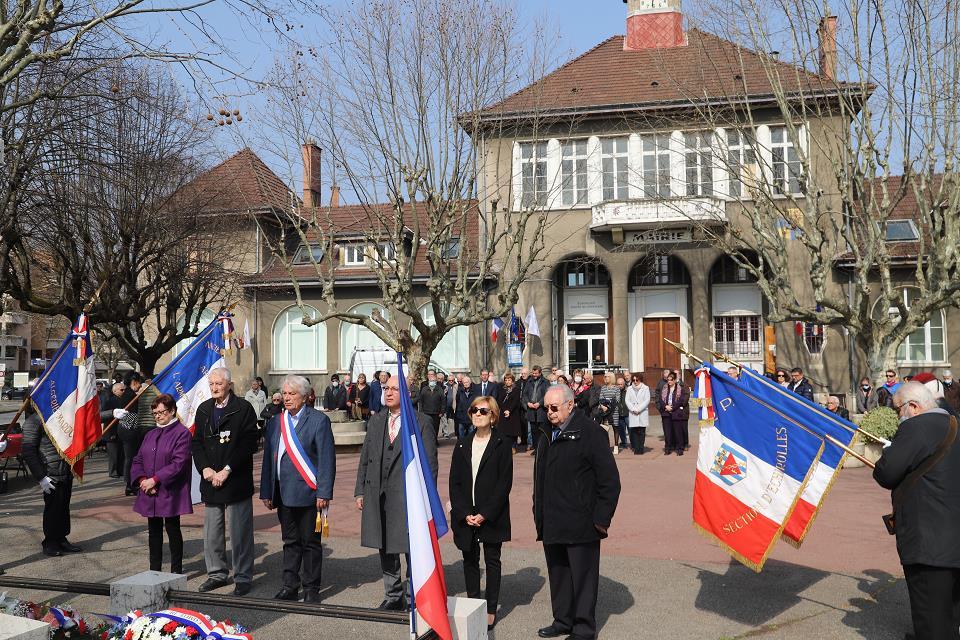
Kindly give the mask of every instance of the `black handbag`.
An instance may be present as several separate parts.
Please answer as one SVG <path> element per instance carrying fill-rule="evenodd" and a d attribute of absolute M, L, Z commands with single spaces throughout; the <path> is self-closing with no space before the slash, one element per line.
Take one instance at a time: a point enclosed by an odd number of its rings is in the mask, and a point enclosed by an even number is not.
<path fill-rule="evenodd" d="M 958 427 L 957 417 L 951 416 L 947 432 L 937 449 L 915 469 L 893 490 L 892 499 L 893 512 L 882 516 L 883 522 L 887 531 L 890 535 L 896 535 L 896 525 L 895 512 L 902 503 L 906 494 L 918 480 L 940 462 L 949 451 L 956 438 Z"/>

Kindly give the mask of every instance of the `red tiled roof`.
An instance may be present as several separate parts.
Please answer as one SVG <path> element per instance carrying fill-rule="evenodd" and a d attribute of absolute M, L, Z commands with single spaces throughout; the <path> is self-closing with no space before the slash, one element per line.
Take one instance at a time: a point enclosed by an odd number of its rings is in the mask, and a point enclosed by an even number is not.
<path fill-rule="evenodd" d="M 806 94 L 836 93 L 837 83 L 817 74 L 744 48 L 730 41 L 697 29 L 689 29 L 687 46 L 659 49 L 623 50 L 624 36 L 617 34 L 499 103 L 486 108 L 481 114 L 486 117 L 535 111 L 544 112 L 705 100 L 767 96 L 773 93 L 770 75 L 776 73 L 775 81 L 786 91 L 802 90 Z"/>
<path fill-rule="evenodd" d="M 354 239 L 363 240 L 377 236 L 376 227 L 382 228 L 385 235 L 390 235 L 388 230 L 392 228 L 394 211 L 392 205 L 384 203 L 369 205 L 347 205 L 331 208 L 323 207 L 317 210 L 317 222 L 326 229 L 333 229 L 337 243 L 348 244 Z M 287 284 L 291 282 L 290 275 L 280 259 L 274 255 L 261 272 L 246 279 L 248 285 Z M 475 199 L 460 204 L 475 214 L 465 214 L 462 243 L 476 249 L 479 233 L 479 212 Z M 366 267 L 348 267 L 340 265 L 336 269 L 336 282 L 342 284 L 353 282 L 368 282 L 376 278 L 375 271 Z M 422 235 L 426 235 L 430 223 L 426 207 L 422 203 L 414 210 L 408 203 L 404 212 L 404 225 L 412 228 L 419 222 Z M 317 281 L 316 267 L 311 264 L 293 266 L 293 271 L 298 281 L 304 283 Z M 421 246 L 414 265 L 414 277 L 426 277 L 432 274 L 425 250 Z M 312 240 L 317 237 L 315 228 L 310 227 L 307 231 L 307 237 Z M 310 220 L 310 212 L 304 211 L 302 216 Z"/>
<path fill-rule="evenodd" d="M 204 209 L 210 211 L 241 211 L 277 208 L 288 208 L 295 197 L 280 178 L 249 148 L 244 148 L 226 160 L 203 173 L 180 190 L 188 196 L 203 198 L 206 202 Z"/>

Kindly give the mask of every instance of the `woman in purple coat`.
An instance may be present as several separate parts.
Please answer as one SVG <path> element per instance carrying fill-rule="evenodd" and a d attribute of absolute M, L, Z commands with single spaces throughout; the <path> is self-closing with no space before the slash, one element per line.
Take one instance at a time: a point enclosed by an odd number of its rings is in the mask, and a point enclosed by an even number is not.
<path fill-rule="evenodd" d="M 180 527 L 180 515 L 192 513 L 191 492 L 191 432 L 177 419 L 176 404 L 171 394 L 161 394 L 153 401 L 151 408 L 157 427 L 146 434 L 142 444 L 132 463 L 131 475 L 132 485 L 140 487 L 134 506 L 134 511 L 148 519 L 150 570 L 161 571 L 163 549 L 163 530 L 166 529 L 171 555 L 171 573 L 182 574 L 183 539 Z"/>

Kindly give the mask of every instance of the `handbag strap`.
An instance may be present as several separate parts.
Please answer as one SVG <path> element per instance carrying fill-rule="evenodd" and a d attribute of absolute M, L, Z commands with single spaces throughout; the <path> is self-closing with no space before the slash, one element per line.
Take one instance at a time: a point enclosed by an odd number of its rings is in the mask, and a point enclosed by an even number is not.
<path fill-rule="evenodd" d="M 918 480 L 940 462 L 948 452 L 955 441 L 958 429 L 958 422 L 956 416 L 951 416 L 947 432 L 934 453 L 929 456 L 916 468 L 910 472 L 892 493 L 892 504 L 894 511 L 900 506 L 907 492 Z"/>

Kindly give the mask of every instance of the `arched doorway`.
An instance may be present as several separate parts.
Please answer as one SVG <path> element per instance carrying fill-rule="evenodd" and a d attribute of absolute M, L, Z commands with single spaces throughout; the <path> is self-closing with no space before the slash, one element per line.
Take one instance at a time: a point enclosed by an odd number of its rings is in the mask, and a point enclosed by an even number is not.
<path fill-rule="evenodd" d="M 562 368 L 569 372 L 576 368 L 603 370 L 609 366 L 611 357 L 610 280 L 609 272 L 600 260 L 586 256 L 569 258 L 557 265 L 554 274 L 554 283 L 557 293 L 557 303 L 555 309 L 559 316 L 560 336 L 558 358 Z"/>
<path fill-rule="evenodd" d="M 639 259 L 631 270 L 629 281 L 628 308 L 631 331 L 631 370 L 653 372 L 666 368 L 681 369 L 681 354 L 664 340 L 687 343 L 690 335 L 690 326 L 688 318 L 690 275 L 686 266 L 678 256 L 667 254 L 649 254 Z"/>
<path fill-rule="evenodd" d="M 755 278 L 751 271 L 727 255 L 719 257 L 711 269 L 709 279 L 711 294 L 713 349 L 759 371 L 765 371 L 764 352 L 763 299 Z"/>

